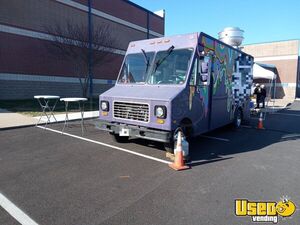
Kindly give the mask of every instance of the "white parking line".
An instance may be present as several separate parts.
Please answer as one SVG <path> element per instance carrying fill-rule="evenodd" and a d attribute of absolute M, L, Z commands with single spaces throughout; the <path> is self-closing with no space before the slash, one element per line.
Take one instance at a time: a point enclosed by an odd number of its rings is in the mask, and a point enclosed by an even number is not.
<path fill-rule="evenodd" d="M 281 139 L 286 139 L 295 138 L 299 138 L 300 136 L 300 134 L 289 134 L 282 136 Z"/>
<path fill-rule="evenodd" d="M 21 224 L 24 225 L 39 225 L 27 215 L 2 194 L 0 192 L 0 206 L 4 209 L 14 218 Z"/>
<path fill-rule="evenodd" d="M 136 155 L 142 157 L 159 162 L 167 164 L 169 164 L 172 162 L 164 160 L 150 156 L 139 153 L 126 149 L 108 144 L 90 139 L 67 133 L 49 128 L 40 126 L 36 126 L 39 128 L 43 129 L 57 133 L 75 138 L 85 141 L 100 145 L 111 148 L 121 151 Z"/>
<path fill-rule="evenodd" d="M 252 126 L 246 125 L 241 125 L 242 128 L 254 128 Z"/>
<path fill-rule="evenodd" d="M 211 136 L 201 135 L 199 136 L 210 139 L 218 140 L 227 142 L 231 141 L 228 139 L 215 137 Z"/>
<path fill-rule="evenodd" d="M 271 114 L 280 115 L 293 116 L 300 117 L 300 115 L 296 114 L 284 113 L 273 113 Z"/>

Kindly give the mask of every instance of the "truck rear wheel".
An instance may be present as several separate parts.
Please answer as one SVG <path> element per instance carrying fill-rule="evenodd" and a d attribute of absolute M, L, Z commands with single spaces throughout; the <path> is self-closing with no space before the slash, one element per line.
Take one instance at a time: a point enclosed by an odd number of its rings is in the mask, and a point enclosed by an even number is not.
<path fill-rule="evenodd" d="M 116 142 L 120 143 L 124 143 L 128 142 L 129 138 L 130 137 L 123 136 L 119 136 L 119 134 L 111 133 L 109 134 L 113 137 L 111 138 Z"/>
<path fill-rule="evenodd" d="M 242 123 L 243 118 L 243 114 L 241 109 L 239 108 L 238 108 L 235 113 L 234 119 L 233 122 L 233 126 L 236 128 L 240 128 Z"/>

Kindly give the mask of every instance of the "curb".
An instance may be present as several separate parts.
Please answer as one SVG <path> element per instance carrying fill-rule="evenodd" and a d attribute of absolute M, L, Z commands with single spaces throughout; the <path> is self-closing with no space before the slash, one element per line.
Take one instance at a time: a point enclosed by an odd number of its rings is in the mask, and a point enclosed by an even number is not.
<path fill-rule="evenodd" d="M 19 125 L 15 126 L 7 127 L 0 128 L 1 131 L 6 130 L 11 130 L 21 128 L 25 128 L 35 126 L 35 124 L 28 124 L 24 125 Z"/>
<path fill-rule="evenodd" d="M 25 125 L 19 125 L 15 126 L 7 127 L 0 128 L 0 131 L 10 130 L 22 128 L 35 127 L 36 125 L 37 124 L 27 124 Z M 56 124 L 63 123 L 66 121 L 57 121 L 59 122 L 55 122 L 47 123 L 48 124 L 46 125 Z M 86 120 L 98 118 L 98 116 L 94 117 L 84 118 L 84 120 Z M 80 118 L 76 119 L 69 120 L 69 122 L 76 121 L 78 121 L 82 119 Z M 37 125 L 45 125 L 46 123 L 40 123 Z"/>

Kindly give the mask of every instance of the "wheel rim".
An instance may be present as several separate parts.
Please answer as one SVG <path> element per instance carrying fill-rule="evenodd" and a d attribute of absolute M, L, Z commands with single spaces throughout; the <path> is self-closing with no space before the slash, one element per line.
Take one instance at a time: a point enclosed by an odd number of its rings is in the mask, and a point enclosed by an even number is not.
<path fill-rule="evenodd" d="M 236 123 L 237 127 L 240 127 L 242 120 L 241 116 L 241 112 L 239 110 L 239 114 L 238 112 Z"/>
<path fill-rule="evenodd" d="M 241 124 L 241 118 L 238 118 L 237 121 L 237 126 L 239 127 Z"/>

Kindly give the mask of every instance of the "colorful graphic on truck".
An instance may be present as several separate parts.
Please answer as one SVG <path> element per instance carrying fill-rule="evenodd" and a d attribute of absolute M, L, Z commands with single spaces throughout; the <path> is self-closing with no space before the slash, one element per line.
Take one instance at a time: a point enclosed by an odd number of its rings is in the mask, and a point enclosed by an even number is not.
<path fill-rule="evenodd" d="M 252 81 L 252 66 L 253 62 L 251 58 L 247 56 L 241 54 L 237 51 L 222 44 L 205 36 L 202 36 L 201 43 L 204 47 L 205 54 L 209 54 L 212 50 L 213 54 L 212 74 L 213 80 L 213 85 L 212 94 L 216 95 L 218 90 L 220 90 L 220 85 L 221 87 L 224 83 L 225 91 L 228 95 L 227 100 L 227 111 L 230 112 L 233 104 L 240 105 L 245 101 L 247 97 L 250 97 L 250 92 Z"/>

